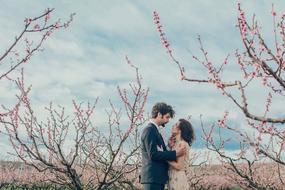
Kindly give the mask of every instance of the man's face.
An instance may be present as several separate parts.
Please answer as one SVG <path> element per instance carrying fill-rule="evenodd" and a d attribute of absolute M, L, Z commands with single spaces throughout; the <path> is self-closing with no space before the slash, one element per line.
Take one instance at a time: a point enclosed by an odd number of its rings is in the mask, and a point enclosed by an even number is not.
<path fill-rule="evenodd" d="M 168 113 L 164 115 L 161 115 L 159 112 L 160 120 L 160 125 L 164 127 L 165 127 L 165 124 L 167 124 L 171 118 L 170 114 Z"/>

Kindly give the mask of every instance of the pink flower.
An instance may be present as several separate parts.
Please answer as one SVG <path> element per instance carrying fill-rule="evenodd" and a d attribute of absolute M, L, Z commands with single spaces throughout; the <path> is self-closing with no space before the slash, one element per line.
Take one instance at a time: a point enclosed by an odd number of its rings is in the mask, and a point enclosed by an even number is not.
<path fill-rule="evenodd" d="M 26 18 L 24 21 L 27 25 L 31 23 L 32 21 L 32 19 L 30 18 Z"/>
<path fill-rule="evenodd" d="M 273 16 L 276 16 L 276 12 L 274 10 L 272 13 Z"/>
<path fill-rule="evenodd" d="M 162 24 L 161 24 L 159 16 L 157 12 L 155 10 L 153 13 L 153 17 L 154 23 L 156 26 L 157 30 L 159 33 L 159 35 L 161 38 L 162 45 L 167 49 L 167 53 L 171 56 L 172 56 L 172 50 L 170 49 L 170 45 L 166 37 L 165 38 L 165 34 L 162 29 Z"/>
<path fill-rule="evenodd" d="M 37 23 L 34 27 L 35 30 L 38 30 L 40 27 Z"/>
<path fill-rule="evenodd" d="M 272 12 L 271 10 L 272 16 L 274 16 L 275 18 L 276 14 L 276 13 L 274 9 L 274 5 L 272 3 Z"/>

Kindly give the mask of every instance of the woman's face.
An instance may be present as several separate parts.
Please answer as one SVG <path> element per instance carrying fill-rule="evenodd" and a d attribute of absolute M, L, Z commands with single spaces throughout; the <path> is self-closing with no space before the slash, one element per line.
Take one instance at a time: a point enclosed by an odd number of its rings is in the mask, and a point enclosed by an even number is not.
<path fill-rule="evenodd" d="M 172 135 L 177 136 L 179 134 L 181 134 L 181 131 L 178 126 L 179 124 L 179 122 L 178 122 L 174 124 L 172 128 Z"/>

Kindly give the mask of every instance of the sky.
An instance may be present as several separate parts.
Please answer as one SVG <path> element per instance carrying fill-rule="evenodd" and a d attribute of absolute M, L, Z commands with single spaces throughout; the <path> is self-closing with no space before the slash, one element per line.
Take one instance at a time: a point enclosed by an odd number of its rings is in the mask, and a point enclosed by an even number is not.
<path fill-rule="evenodd" d="M 242 114 L 232 103 L 211 86 L 205 85 L 192 84 L 179 80 L 179 72 L 175 64 L 171 60 L 162 46 L 152 18 L 153 10 L 158 11 L 163 27 L 175 56 L 185 68 L 188 76 L 202 78 L 207 73 L 199 64 L 193 61 L 190 51 L 196 55 L 200 53 L 196 36 L 200 35 L 211 59 L 216 63 L 221 63 L 227 55 L 231 54 L 225 78 L 230 80 L 240 75 L 238 68 L 232 55 L 235 49 L 242 49 L 239 33 L 236 27 L 238 13 L 237 8 L 237 1 L 229 0 L 211 1 L 213 0 L 147 1 L 118 0 L 114 1 L 107 0 L 101 1 L 97 0 L 75 1 L 66 0 L 58 1 L 14 0 L 6 1 L 0 0 L 1 5 L 0 12 L 0 55 L 11 44 L 23 27 L 24 18 L 38 16 L 48 8 L 55 8 L 52 15 L 52 19 L 68 20 L 70 13 L 76 13 L 74 20 L 67 29 L 57 31 L 43 44 L 44 51 L 36 54 L 24 67 L 26 84 L 32 86 L 30 97 L 33 106 L 40 118 L 45 118 L 44 107 L 49 105 L 51 101 L 56 105 L 61 105 L 72 111 L 72 99 L 81 102 L 93 102 L 98 96 L 100 100 L 95 110 L 96 122 L 104 128 L 106 121 L 105 109 L 109 108 L 108 103 L 109 99 L 120 105 L 116 86 L 125 87 L 135 79 L 134 71 L 126 64 L 125 55 L 138 67 L 143 79 L 143 86 L 151 88 L 145 111 L 150 112 L 152 106 L 157 102 L 165 102 L 173 106 L 176 112 L 176 116 L 165 129 L 167 134 L 177 119 L 191 116 L 191 121 L 196 132 L 197 139 L 193 146 L 197 149 L 203 149 L 202 133 L 199 119 L 202 113 L 205 124 L 209 124 L 216 121 L 222 117 L 225 111 L 230 111 L 229 117 L 231 125 L 243 127 L 241 122 Z M 284 13 L 285 2 L 261 0 L 253 0 L 249 1 L 240 1 L 249 18 L 254 12 L 262 25 L 265 38 L 270 43 L 272 39 L 272 22 L 271 11 L 273 2 L 277 13 Z M 13 105 L 17 91 L 11 83 L 4 80 L 0 82 L 0 104 Z M 248 97 L 254 102 L 251 108 L 258 112 L 260 104 L 266 97 L 259 94 L 264 90 L 257 85 L 249 88 Z M 273 103 L 276 107 L 273 114 L 282 111 L 281 99 Z M 3 139 L 0 143 L 1 149 L 8 150 L 9 146 L 8 141 Z M 229 151 L 235 151 L 238 147 L 233 143 L 228 146 Z M 0 72 L 8 65 L 8 61 L 0 64 Z M 261 103 L 262 110 L 265 105 Z M 223 135 L 227 136 L 226 131 Z"/>

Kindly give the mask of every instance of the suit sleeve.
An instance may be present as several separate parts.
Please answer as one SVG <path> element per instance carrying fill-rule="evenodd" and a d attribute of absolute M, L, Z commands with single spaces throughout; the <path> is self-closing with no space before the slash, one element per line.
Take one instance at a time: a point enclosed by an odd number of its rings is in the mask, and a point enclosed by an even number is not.
<path fill-rule="evenodd" d="M 147 129 L 146 129 L 143 141 L 147 153 L 150 159 L 154 161 L 175 161 L 176 159 L 176 151 L 158 151 L 157 148 L 158 145 L 156 139 L 157 139 L 156 134 L 154 130 L 150 128 L 149 128 Z"/>

